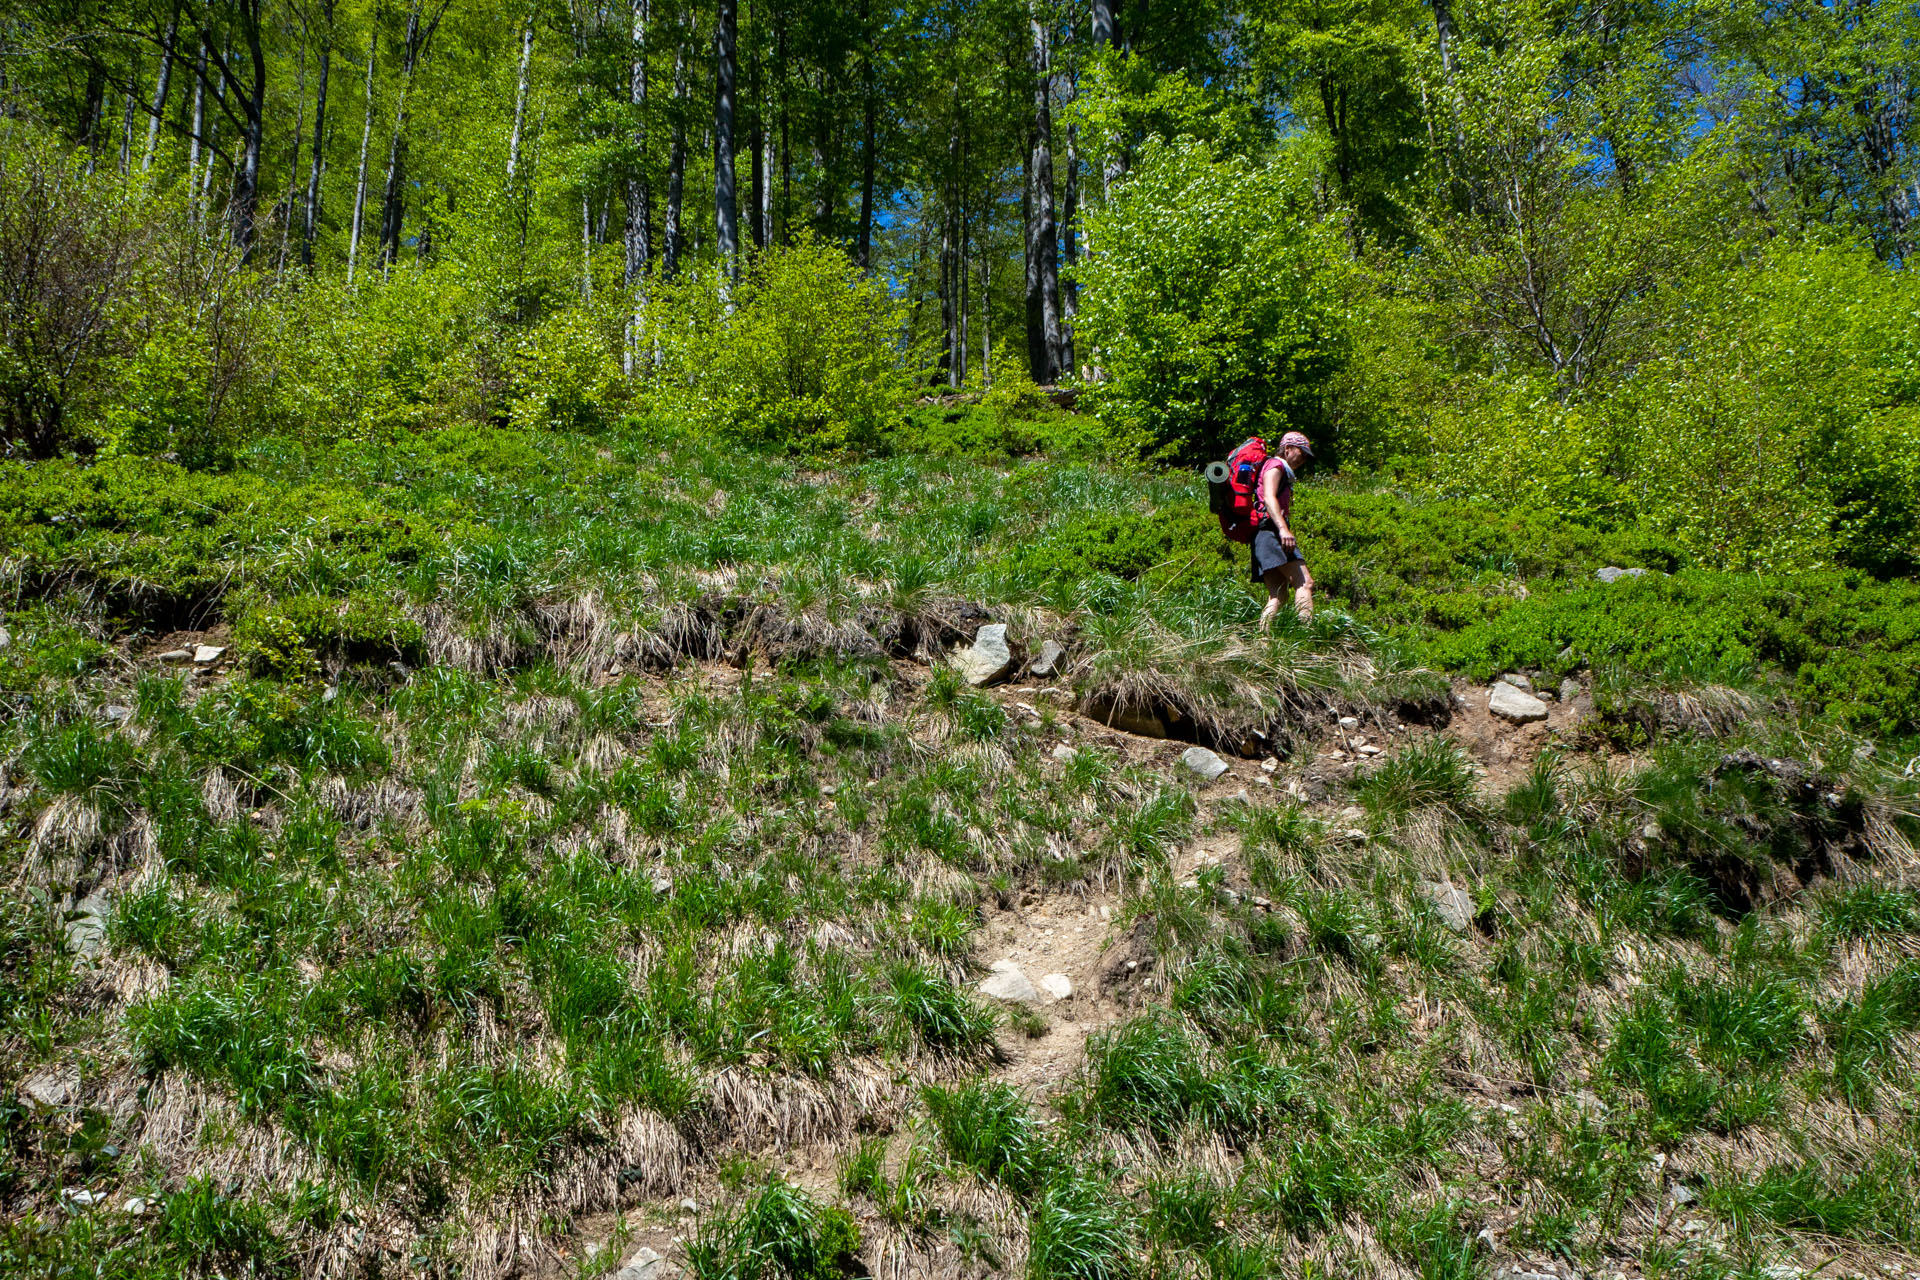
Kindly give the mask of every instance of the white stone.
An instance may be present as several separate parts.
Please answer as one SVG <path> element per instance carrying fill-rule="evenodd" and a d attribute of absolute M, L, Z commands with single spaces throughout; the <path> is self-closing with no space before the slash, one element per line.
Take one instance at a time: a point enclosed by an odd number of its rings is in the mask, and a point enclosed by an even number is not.
<path fill-rule="evenodd" d="M 1029 669 L 1031 674 L 1043 678 L 1049 678 L 1057 674 L 1065 654 L 1064 648 L 1054 640 L 1048 640 L 1043 643 L 1039 654 L 1033 661 Z"/>
<path fill-rule="evenodd" d="M 0 626 L 0 651 L 10 647 L 11 643 L 11 637 L 10 632 L 5 626 Z"/>
<path fill-rule="evenodd" d="M 157 660 L 164 662 L 183 662 L 190 661 L 193 656 L 192 651 L 182 648 L 171 649 L 157 655 Z"/>
<path fill-rule="evenodd" d="M 1194 746 L 1183 752 L 1179 760 L 1182 765 L 1208 782 L 1214 781 L 1229 771 L 1229 764 L 1208 748 Z"/>
<path fill-rule="evenodd" d="M 1622 578 L 1635 578 L 1643 576 L 1647 573 L 1646 569 L 1640 567 L 1624 568 L 1613 566 L 1606 566 L 1596 571 L 1596 577 L 1602 582 L 1611 584 Z"/>
<path fill-rule="evenodd" d="M 45 1108 L 58 1108 L 67 1105 L 72 1099 L 74 1082 L 51 1070 L 44 1070 L 28 1077 L 20 1086 L 19 1094 L 22 1099 Z"/>
<path fill-rule="evenodd" d="M 1489 694 L 1488 709 L 1492 714 L 1517 724 L 1533 723 L 1547 719 L 1549 712 L 1545 703 L 1513 685 L 1503 682 L 1494 685 Z"/>
<path fill-rule="evenodd" d="M 1006 640 L 1006 624 L 988 624 L 980 627 L 971 647 L 954 651 L 949 660 L 969 684 L 977 687 L 992 684 L 1006 677 L 1013 666 L 1012 654 Z"/>
<path fill-rule="evenodd" d="M 105 947 L 107 916 L 111 906 L 110 900 L 102 893 L 97 891 L 82 899 L 69 910 L 66 931 L 68 950 L 87 959 L 97 957 Z"/>
<path fill-rule="evenodd" d="M 136 1216 L 144 1215 L 148 1209 L 148 1203 L 146 1198 L 136 1196 L 130 1198 L 123 1203 L 122 1210 L 126 1214 Z"/>
<path fill-rule="evenodd" d="M 1534 687 L 1529 677 L 1521 673 L 1507 673 L 1498 677 L 1498 682 L 1510 685 L 1523 691 L 1532 692 Z"/>
<path fill-rule="evenodd" d="M 1358 748 L 1358 752 L 1362 755 L 1370 757 L 1380 755 L 1382 749 L 1377 746 L 1370 744 L 1363 744 Z"/>
<path fill-rule="evenodd" d="M 75 1206 L 86 1207 L 102 1202 L 107 1198 L 105 1193 L 82 1189 L 70 1189 L 62 1190 L 61 1196 L 63 1200 Z"/>
<path fill-rule="evenodd" d="M 698 1203 L 693 1197 L 685 1197 L 679 1203 L 679 1207 L 682 1212 L 687 1213 L 698 1213 Z"/>
<path fill-rule="evenodd" d="M 133 709 L 124 705 L 116 704 L 109 704 L 101 709 L 101 717 L 110 724 L 120 724 L 129 721 L 134 715 Z"/>
<path fill-rule="evenodd" d="M 1674 1203 L 1682 1205 L 1693 1203 L 1696 1198 L 1695 1193 L 1685 1185 L 1676 1183 L 1670 1187 L 1670 1196 Z"/>
<path fill-rule="evenodd" d="M 643 1246 L 632 1255 L 615 1275 L 615 1280 L 664 1280 L 667 1264 L 665 1258 L 652 1248 Z"/>
<path fill-rule="evenodd" d="M 670 878 L 663 876 L 655 876 L 651 883 L 655 894 L 667 894 L 673 889 L 673 882 Z"/>
<path fill-rule="evenodd" d="M 193 661 L 197 664 L 203 665 L 218 661 L 226 651 L 226 647 L 207 644 L 199 644 L 193 651 Z"/>
<path fill-rule="evenodd" d="M 1357 729 L 1361 723 L 1358 718 L 1350 715 L 1340 717 L 1338 721 L 1339 728 L 1350 730 Z"/>
<path fill-rule="evenodd" d="M 1003 959 L 992 963 L 990 975 L 977 988 L 982 994 L 995 999 L 1030 1004 L 1038 999 L 1040 994 L 1018 965 L 1011 961 Z"/>
<path fill-rule="evenodd" d="M 1561 702 L 1570 703 L 1581 694 L 1581 687 L 1577 681 L 1567 677 L 1560 683 L 1558 691 Z"/>
<path fill-rule="evenodd" d="M 1475 913 L 1473 897 L 1464 890 L 1447 882 L 1427 881 L 1421 886 L 1443 924 L 1457 934 L 1465 935 L 1470 931 Z"/>
<path fill-rule="evenodd" d="M 1272 757 L 1268 757 L 1261 762 L 1260 767 L 1264 773 L 1271 774 L 1277 771 L 1278 767 L 1278 760 Z"/>
<path fill-rule="evenodd" d="M 1063 763 L 1069 763 L 1077 758 L 1078 754 L 1076 749 L 1065 744 L 1055 746 L 1050 756 L 1056 761 Z"/>
<path fill-rule="evenodd" d="M 1039 987 L 1057 1000 L 1069 999 L 1073 992 L 1073 986 L 1069 976 L 1057 972 L 1044 975 L 1039 982 Z"/>

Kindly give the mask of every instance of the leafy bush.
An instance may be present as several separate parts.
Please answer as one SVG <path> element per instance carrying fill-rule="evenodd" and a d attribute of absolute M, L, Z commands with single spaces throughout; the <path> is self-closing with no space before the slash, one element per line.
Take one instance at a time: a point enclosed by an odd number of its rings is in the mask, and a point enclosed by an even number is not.
<path fill-rule="evenodd" d="M 687 416 L 713 430 L 731 430 L 753 444 L 791 451 L 816 452 L 875 447 L 907 389 L 899 350 L 900 310 L 883 280 L 860 271 L 839 248 L 808 236 L 791 247 L 756 256 L 738 285 L 724 290 L 713 276 L 693 272 L 678 285 L 660 288 L 650 307 L 643 347 L 651 342 L 661 354 L 649 380 L 650 401 L 662 410 Z"/>
<path fill-rule="evenodd" d="M 1315 432 L 1323 426 L 1322 386 L 1342 361 L 1345 344 L 1339 305 L 1343 254 L 1324 226 L 1292 214 L 1299 197 L 1284 166 L 1255 167 L 1243 160 L 1217 160 L 1202 143 L 1186 140 L 1170 144 L 1155 141 L 1143 148 L 1124 185 L 1094 219 L 1089 233 L 1100 249 L 1079 271 L 1085 286 L 1079 320 L 1084 340 L 1099 353 L 1110 378 L 1088 390 L 1087 400 L 1108 427 L 1117 451 L 1171 461 L 1217 457 L 1251 433 L 1276 434 L 1290 424 Z"/>
<path fill-rule="evenodd" d="M 1484 678 L 1507 668 L 1539 668 L 1558 673 L 1585 664 L 1614 664 L 1633 672 L 1693 681 L 1748 679 L 1762 664 L 1779 667 L 1808 706 L 1846 724 L 1880 734 L 1907 735 L 1920 729 L 1920 585 L 1905 581 L 1877 582 L 1856 571 L 1807 572 L 1790 576 L 1755 576 L 1693 570 L 1604 584 L 1593 582 L 1513 604 L 1496 617 L 1434 640 L 1430 652 L 1436 663 Z"/>

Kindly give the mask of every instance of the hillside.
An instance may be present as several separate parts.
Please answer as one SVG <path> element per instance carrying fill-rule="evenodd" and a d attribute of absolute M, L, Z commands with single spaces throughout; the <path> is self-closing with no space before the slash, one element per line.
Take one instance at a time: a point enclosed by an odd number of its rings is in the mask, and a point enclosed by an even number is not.
<path fill-rule="evenodd" d="M 1916 731 L 1914 585 L 1835 569 L 1772 578 L 1689 567 L 1655 540 L 1606 538 L 1552 517 L 1309 481 L 1298 518 L 1323 607 L 1261 639 L 1239 549 L 1222 544 L 1188 475 L 1086 463 L 879 456 L 826 469 L 630 422 L 592 435 L 461 427 L 369 444 L 258 443 L 223 473 L 140 459 L 0 463 L 6 605 L 0 740 L 0 1272 L 19 1275 L 886 1276 L 1890 1276 L 1920 1276 L 1920 795 L 1906 759 Z M 1542 693 L 1519 724 L 1488 711 L 1496 675 Z"/>

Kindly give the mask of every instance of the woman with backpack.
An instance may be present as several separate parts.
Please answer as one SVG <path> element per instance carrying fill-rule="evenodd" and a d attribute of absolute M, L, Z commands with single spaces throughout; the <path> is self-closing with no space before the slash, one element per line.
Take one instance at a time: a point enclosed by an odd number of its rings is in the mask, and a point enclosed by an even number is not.
<path fill-rule="evenodd" d="M 1259 470 L 1256 486 L 1258 496 L 1251 550 L 1251 580 L 1266 587 L 1269 596 L 1260 618 L 1261 631 L 1267 632 L 1282 603 L 1284 590 L 1292 588 L 1294 608 L 1303 623 L 1311 623 L 1313 610 L 1313 581 L 1290 525 L 1291 501 L 1298 468 L 1314 455 L 1308 437 L 1296 430 L 1284 433 L 1277 454 L 1269 457 Z"/>

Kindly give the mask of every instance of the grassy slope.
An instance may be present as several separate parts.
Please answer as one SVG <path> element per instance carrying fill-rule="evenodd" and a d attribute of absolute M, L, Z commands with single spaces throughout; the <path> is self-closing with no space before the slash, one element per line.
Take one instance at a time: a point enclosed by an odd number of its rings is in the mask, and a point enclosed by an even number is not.
<path fill-rule="evenodd" d="M 1719 1274 L 1781 1260 L 1915 1268 L 1920 905 L 1912 886 L 1909 785 L 1851 734 L 1777 701 L 1809 680 L 1776 634 L 1733 663 L 1689 659 L 1717 584 L 1683 574 L 1579 606 L 1593 564 L 1661 554 L 1489 512 L 1434 514 L 1366 494 L 1316 495 L 1302 511 L 1333 607 L 1267 646 L 1245 634 L 1256 606 L 1185 482 L 1084 468 L 892 459 L 826 475 L 637 434 L 594 440 L 474 432 L 313 456 L 263 451 L 248 471 L 212 480 L 138 466 L 12 471 L 0 514 L 17 591 L 0 673 L 13 713 L 4 732 L 6 897 L 0 1269 L 43 1274 L 61 1258 L 112 1274 L 375 1269 L 401 1262 L 468 1276 L 552 1269 L 610 1209 L 687 1237 L 684 1260 L 705 1275 L 750 1258 L 786 1274 L 832 1274 L 857 1222 L 869 1261 L 1047 1275 L 1296 1273 L 1300 1267 L 1466 1276 L 1518 1256 L 1605 1272 Z M 1197 785 L 1158 747 L 1088 725 L 1067 694 L 976 693 L 922 662 L 991 614 L 1021 646 L 1071 639 L 1073 692 L 1163 710 L 1231 738 L 1278 716 L 1278 786 Z M 1577 667 L 1574 640 L 1625 665 L 1584 679 L 1605 713 L 1497 795 L 1445 734 L 1388 731 L 1396 710 L 1431 721 L 1444 692 L 1414 661 Z M 1066 1032 L 971 994 L 1005 927 L 1082 900 L 1109 909 L 1113 947 L 1140 967 L 1083 995 L 1073 1073 L 1038 1086 L 1021 1064 Z M 62 912 L 96 888 L 113 903 L 97 967 L 66 955 Z M 1360 770 L 1319 755 L 1339 711 L 1362 713 L 1391 751 Z M 188 678 L 154 656 L 177 630 L 237 643 L 221 674 Z M 1426 885 L 1449 876 L 1475 899 L 1465 936 L 1439 921 Z M 721 1201 L 692 1233 L 651 1215 L 689 1191 Z M 62 1208 L 76 1188 L 107 1192 L 111 1211 Z M 1622 599 L 1626 625 L 1592 629 Z"/>

